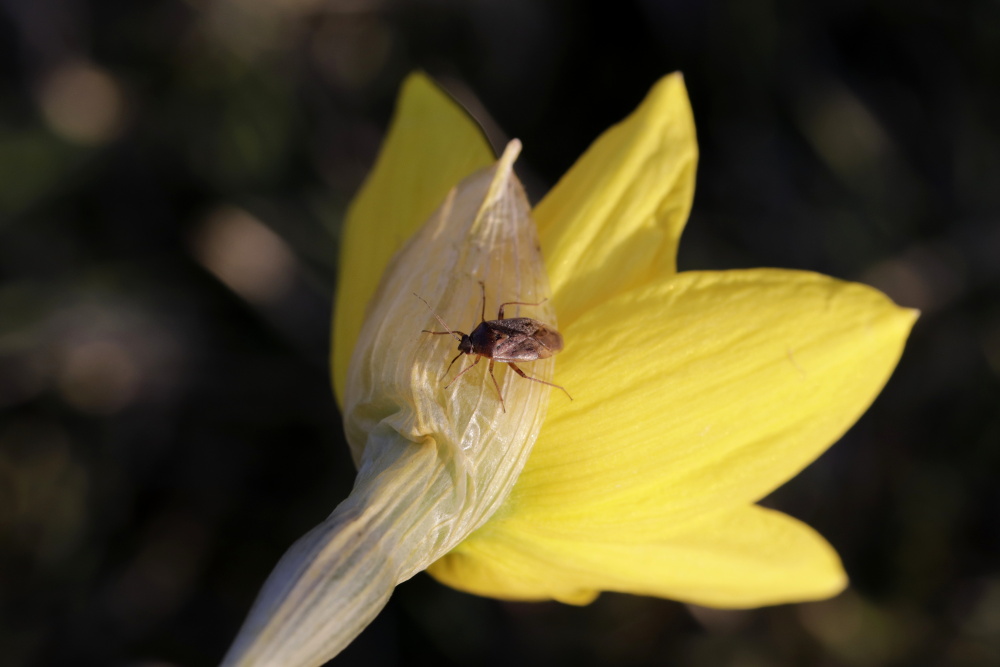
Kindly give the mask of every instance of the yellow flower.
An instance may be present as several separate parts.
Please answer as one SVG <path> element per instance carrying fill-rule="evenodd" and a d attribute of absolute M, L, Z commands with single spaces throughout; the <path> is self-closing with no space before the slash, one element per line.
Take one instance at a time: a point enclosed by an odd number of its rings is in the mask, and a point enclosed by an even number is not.
<path fill-rule="evenodd" d="M 917 312 L 898 307 L 875 289 L 807 272 L 772 269 L 676 273 L 676 250 L 693 198 L 697 150 L 692 114 L 681 75 L 661 79 L 633 115 L 601 136 L 533 211 L 566 349 L 556 359 L 555 381 L 573 393 L 573 402 L 556 392 L 534 449 L 508 498 L 488 521 L 427 570 L 454 588 L 497 598 L 588 603 L 602 590 L 658 596 L 718 607 L 747 607 L 829 597 L 847 585 L 838 556 L 825 540 L 800 521 L 754 504 L 797 473 L 840 437 L 873 401 L 895 367 Z M 475 123 L 420 74 L 405 84 L 393 127 L 376 168 L 346 224 L 334 327 L 333 374 L 338 397 L 343 401 L 348 364 L 366 306 L 392 253 L 414 232 L 458 181 L 494 159 Z"/>
<path fill-rule="evenodd" d="M 753 504 L 813 460 L 845 431 L 873 400 L 895 366 L 916 313 L 896 306 L 874 289 L 810 273 L 776 270 L 676 273 L 676 248 L 691 205 L 697 152 L 691 111 L 680 75 L 663 78 L 633 115 L 601 137 L 532 212 L 512 168 L 521 145 L 513 140 L 497 163 L 475 123 L 423 75 L 408 78 L 382 152 L 345 222 L 333 332 L 332 376 L 359 476 L 349 497 L 287 552 L 267 580 L 224 665 L 315 666 L 334 656 L 379 612 L 396 585 L 423 570 L 459 589 L 499 598 L 587 603 L 603 590 L 652 595 L 723 607 L 741 607 L 826 597 L 841 590 L 847 581 L 834 550 L 806 525 Z M 575 400 L 515 375 L 499 363 L 495 389 L 484 363 L 454 383 L 442 378 L 456 340 L 420 332 L 446 326 L 467 332 L 502 301 L 531 302 L 509 307 L 509 316 L 530 316 L 561 330 L 566 349 L 557 357 L 531 362 L 527 373 L 567 388 Z"/>

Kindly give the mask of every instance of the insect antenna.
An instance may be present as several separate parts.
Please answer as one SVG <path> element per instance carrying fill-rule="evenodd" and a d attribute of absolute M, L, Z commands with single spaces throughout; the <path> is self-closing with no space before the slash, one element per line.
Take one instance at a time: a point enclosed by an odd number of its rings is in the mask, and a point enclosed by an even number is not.
<path fill-rule="evenodd" d="M 462 340 L 463 333 L 451 330 L 441 317 L 433 310 L 428 302 L 422 297 L 415 293 L 413 295 L 420 299 L 439 322 L 446 330 L 445 332 L 432 331 L 428 330 L 422 330 L 423 333 L 427 333 L 439 335 L 450 334 L 460 341 Z"/>
<path fill-rule="evenodd" d="M 485 285 L 484 281 L 480 280 L 479 283 L 481 287 L 482 293 L 481 319 L 481 321 L 485 321 L 485 304 L 486 300 L 485 293 Z"/>

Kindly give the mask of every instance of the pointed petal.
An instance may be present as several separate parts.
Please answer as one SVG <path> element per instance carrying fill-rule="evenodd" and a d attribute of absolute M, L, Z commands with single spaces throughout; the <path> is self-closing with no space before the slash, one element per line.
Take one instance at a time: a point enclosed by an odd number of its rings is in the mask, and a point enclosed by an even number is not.
<path fill-rule="evenodd" d="M 366 307 L 390 258 L 442 202 L 449 191 L 465 177 L 494 162 L 494 156 L 480 129 L 464 110 L 421 72 L 409 76 L 404 83 L 391 125 L 374 168 L 348 211 L 343 230 L 333 328 L 333 349 L 331 360 L 336 397 L 342 408 L 348 363 L 360 330 Z"/>
<path fill-rule="evenodd" d="M 482 595 L 510 599 L 554 599 L 573 604 L 586 604 L 601 591 L 616 591 L 655 596 L 721 608 L 741 608 L 827 598 L 841 591 L 847 582 L 837 554 L 823 538 L 806 525 L 782 513 L 755 506 L 745 506 L 706 516 L 678 527 L 662 521 L 644 526 L 641 540 L 630 531 L 609 530 L 601 534 L 560 532 L 560 524 L 532 525 L 514 519 L 491 522 L 428 570 L 435 578 L 458 589 Z"/>
<path fill-rule="evenodd" d="M 677 245 L 692 204 L 698 153 L 692 112 L 681 74 L 673 74 L 658 82 L 635 112 L 600 136 L 535 209 L 540 238 L 561 320 L 567 325 L 591 306 L 656 274 L 675 273 Z"/>
<path fill-rule="evenodd" d="M 508 502 L 512 510 L 542 521 L 556 516 L 597 530 L 623 520 L 668 514 L 685 521 L 700 513 L 757 501 L 805 467 L 844 433 L 871 403 L 893 371 L 917 313 L 897 306 L 875 289 L 806 272 L 762 270 L 684 273 L 618 296 L 562 330 L 566 346 L 558 361 L 555 381 L 573 393 L 573 403 L 554 395 L 542 434 Z"/>

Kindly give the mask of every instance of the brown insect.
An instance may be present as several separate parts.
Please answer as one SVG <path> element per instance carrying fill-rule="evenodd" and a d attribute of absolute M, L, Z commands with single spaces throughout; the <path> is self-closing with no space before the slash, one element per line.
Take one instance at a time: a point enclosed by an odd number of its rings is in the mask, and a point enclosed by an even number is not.
<path fill-rule="evenodd" d="M 462 354 L 476 355 L 476 359 L 451 380 L 445 387 L 449 386 L 478 364 L 483 357 L 490 359 L 489 373 L 500 399 L 502 410 L 506 412 L 504 400 L 493 372 L 495 362 L 505 363 L 521 377 L 560 389 L 572 400 L 567 390 L 562 386 L 526 375 L 514 362 L 525 362 L 548 358 L 562 350 L 564 341 L 558 331 L 541 322 L 527 317 L 504 318 L 504 308 L 508 305 L 523 305 L 534 306 L 541 305 L 545 300 L 536 303 L 522 302 L 503 302 L 499 307 L 497 319 L 485 321 L 485 284 L 480 280 L 482 294 L 481 323 L 469 334 L 451 330 L 425 299 L 414 294 L 423 301 L 447 331 L 422 330 L 422 332 L 437 335 L 451 335 L 459 340 L 459 354 L 452 358 L 445 375 Z"/>

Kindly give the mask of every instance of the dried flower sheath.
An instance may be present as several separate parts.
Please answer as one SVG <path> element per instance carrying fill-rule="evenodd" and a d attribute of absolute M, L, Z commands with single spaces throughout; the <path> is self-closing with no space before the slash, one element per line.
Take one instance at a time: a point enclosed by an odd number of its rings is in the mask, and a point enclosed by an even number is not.
<path fill-rule="evenodd" d="M 392 260 L 371 302 L 350 364 L 344 400 L 346 433 L 359 473 L 352 493 L 324 522 L 298 541 L 284 556 L 265 585 L 225 663 L 232 665 L 319 665 L 335 655 L 367 625 L 388 600 L 394 586 L 427 567 L 458 544 L 496 510 L 512 488 L 538 434 L 546 412 L 550 388 L 496 369 L 508 410 L 505 414 L 483 364 L 446 389 L 442 376 L 455 348 L 451 337 L 421 335 L 421 329 L 435 328 L 435 319 L 413 293 L 421 295 L 448 323 L 467 325 L 479 322 L 481 280 L 486 284 L 488 310 L 503 301 L 537 302 L 549 298 L 549 287 L 528 202 L 512 168 L 521 145 L 514 140 L 495 166 L 472 175 L 451 192 L 439 209 Z M 522 309 L 526 315 L 556 326 L 556 317 L 549 303 Z M 552 358 L 531 363 L 531 375 L 547 381 L 552 379 Z"/>

